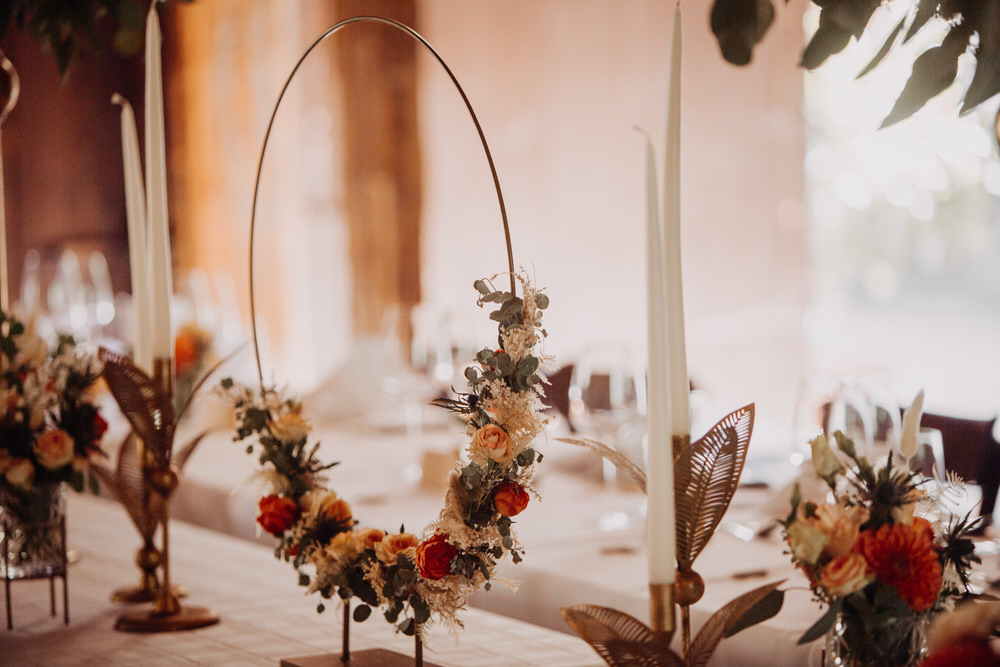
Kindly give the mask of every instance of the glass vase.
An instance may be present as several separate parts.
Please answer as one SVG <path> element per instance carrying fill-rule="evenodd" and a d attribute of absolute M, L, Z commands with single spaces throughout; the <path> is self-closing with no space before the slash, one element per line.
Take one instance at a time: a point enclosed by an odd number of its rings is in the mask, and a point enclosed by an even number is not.
<path fill-rule="evenodd" d="M 888 665 L 895 667 L 913 667 L 921 662 L 927 653 L 926 642 L 927 618 L 920 616 L 890 617 L 879 620 L 860 618 L 856 615 L 841 613 L 826 635 L 823 667 L 884 667 Z"/>
<path fill-rule="evenodd" d="M 0 484 L 0 576 L 12 579 L 27 579 L 53 576 L 64 571 L 66 564 L 65 525 L 66 492 L 64 482 L 37 484 L 27 490 Z"/>

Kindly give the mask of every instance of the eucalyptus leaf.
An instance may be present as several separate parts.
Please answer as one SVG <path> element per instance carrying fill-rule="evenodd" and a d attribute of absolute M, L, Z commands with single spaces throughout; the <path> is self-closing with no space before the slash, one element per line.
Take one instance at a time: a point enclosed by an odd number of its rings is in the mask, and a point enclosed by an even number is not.
<path fill-rule="evenodd" d="M 800 638 L 797 643 L 801 645 L 812 642 L 824 636 L 835 622 L 838 614 L 840 614 L 842 603 L 840 598 L 827 609 L 826 613 L 811 626 Z"/>
<path fill-rule="evenodd" d="M 360 605 L 353 610 L 352 617 L 355 622 L 364 622 L 371 615 L 372 611 L 371 607 L 367 605 Z"/>

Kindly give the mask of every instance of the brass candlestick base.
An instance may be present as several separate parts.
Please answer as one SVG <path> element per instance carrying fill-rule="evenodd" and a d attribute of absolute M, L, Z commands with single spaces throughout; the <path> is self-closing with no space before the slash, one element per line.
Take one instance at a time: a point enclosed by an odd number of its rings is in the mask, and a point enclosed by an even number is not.
<path fill-rule="evenodd" d="M 561 609 L 564 619 L 610 666 L 633 667 L 675 666 L 704 667 L 723 637 L 770 618 L 780 610 L 784 598 L 778 582 L 759 587 L 729 602 L 711 616 L 692 641 L 689 607 L 702 598 L 705 588 L 704 582 L 691 566 L 714 533 L 735 492 L 746 456 L 754 420 L 754 408 L 752 404 L 728 414 L 701 438 L 692 444 L 690 435 L 675 435 L 672 441 L 674 464 L 674 496 L 676 512 L 677 576 L 675 585 L 650 585 L 651 628 L 626 613 L 606 607 L 583 605 Z M 669 645 L 676 628 L 674 604 L 680 605 L 682 655 L 670 651 Z M 573 444 L 583 444 L 604 454 L 605 445 L 578 440 Z M 645 488 L 645 477 L 639 472 L 634 474 L 641 487 Z"/>
<path fill-rule="evenodd" d="M 163 632 L 189 630 L 210 626 L 219 622 L 219 616 L 213 611 L 207 608 L 192 606 L 181 607 L 178 605 L 177 610 L 172 613 L 161 615 L 156 608 L 150 609 L 137 609 L 128 611 L 120 615 L 116 621 L 114 628 L 119 631 L 132 632 Z"/>
<path fill-rule="evenodd" d="M 136 458 L 141 467 L 141 488 L 144 511 L 148 512 L 147 526 L 157 518 L 161 534 L 161 548 L 158 553 L 152 545 L 152 529 L 144 533 L 145 543 L 137 557 L 137 563 L 144 572 L 138 589 L 148 591 L 155 587 L 155 569 L 158 563 L 162 569 L 163 577 L 152 609 L 131 610 L 120 615 L 115 625 L 116 630 L 138 632 L 162 632 L 195 629 L 217 623 L 220 619 L 213 611 L 200 607 L 181 607 L 171 582 L 169 539 L 169 501 L 179 482 L 178 468 L 172 461 L 175 422 L 172 406 L 172 375 L 170 358 L 155 358 L 152 378 L 126 358 L 102 348 L 100 356 L 104 364 L 104 376 L 112 393 L 132 427 L 137 441 Z"/>

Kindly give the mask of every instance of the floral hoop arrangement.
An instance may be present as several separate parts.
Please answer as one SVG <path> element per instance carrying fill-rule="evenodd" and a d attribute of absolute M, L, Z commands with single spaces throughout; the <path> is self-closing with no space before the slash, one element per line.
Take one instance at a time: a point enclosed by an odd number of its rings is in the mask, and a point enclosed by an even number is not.
<path fill-rule="evenodd" d="M 222 389 L 234 405 L 237 425 L 234 441 L 249 441 L 247 453 L 257 450 L 270 489 L 259 501 L 258 523 L 279 540 L 274 556 L 292 563 L 299 574 L 299 583 L 326 600 L 336 595 L 346 602 L 355 597 L 362 603 L 353 612 L 354 621 L 364 621 L 375 607 L 404 634 L 411 635 L 434 615 L 452 630 L 462 627 L 458 615 L 470 594 L 482 586 L 488 590 L 498 562 L 507 555 L 517 564 L 524 552 L 513 531 L 513 520 L 529 503 L 534 466 L 543 457 L 530 446 L 547 421 L 542 414 L 540 358 L 534 353 L 542 338 L 541 319 L 549 299 L 519 275 L 524 297 L 495 289 L 489 280 L 475 281 L 479 304 L 498 304 L 490 316 L 499 326 L 500 350 L 482 349 L 475 357 L 480 367 L 470 366 L 465 372 L 470 392 L 435 402 L 467 421 L 468 461 L 451 471 L 443 509 L 420 535 L 360 526 L 347 502 L 325 485 L 324 472 L 336 464 L 323 464 L 316 456 L 318 445 L 309 446 L 310 426 L 301 413 L 301 405 L 276 388 L 249 388 L 224 379 Z"/>

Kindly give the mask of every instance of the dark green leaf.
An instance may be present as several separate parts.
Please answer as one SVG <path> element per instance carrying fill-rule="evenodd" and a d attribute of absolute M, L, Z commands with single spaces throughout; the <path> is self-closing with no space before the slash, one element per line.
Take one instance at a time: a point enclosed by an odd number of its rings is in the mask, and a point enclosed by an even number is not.
<path fill-rule="evenodd" d="M 397 627 L 404 635 L 411 636 L 414 634 L 415 624 L 413 618 L 406 618 L 397 625 Z"/>
<path fill-rule="evenodd" d="M 828 608 L 827 612 L 808 629 L 796 643 L 803 644 L 809 643 L 824 636 L 828 630 L 832 627 L 841 609 L 842 604 L 841 600 L 837 600 Z"/>
<path fill-rule="evenodd" d="M 747 628 L 772 618 L 781 610 L 784 598 L 784 591 L 775 589 L 770 592 L 742 615 L 730 623 L 723 636 L 728 638 Z"/>
<path fill-rule="evenodd" d="M 931 48 L 924 52 L 915 60 L 911 75 L 890 113 L 882 123 L 883 128 L 907 118 L 924 106 L 926 102 L 946 89 L 954 81 L 957 74 L 958 57 L 966 51 L 971 35 L 969 25 L 962 24 L 952 28 L 940 46 Z"/>
<path fill-rule="evenodd" d="M 729 62 L 736 65 L 746 65 L 751 61 L 753 48 L 762 38 L 773 21 L 774 10 L 770 0 L 716 0 L 710 15 L 710 27 L 715 35 L 723 56 Z"/>
<path fill-rule="evenodd" d="M 976 60 L 976 70 L 965 96 L 961 110 L 962 115 L 967 113 L 1000 91 L 1000 7 L 994 2 L 980 5 L 977 23 L 979 39 L 979 45 L 975 52 Z"/>
<path fill-rule="evenodd" d="M 367 605 L 360 605 L 354 609 L 352 614 L 353 620 L 360 623 L 366 620 L 371 615 L 372 611 L 371 607 Z"/>
<path fill-rule="evenodd" d="M 899 22 L 887 38 L 879 51 L 859 73 L 856 78 L 860 78 L 864 76 L 878 65 L 892 49 L 898 37 L 906 22 L 907 18 L 905 15 Z"/>
<path fill-rule="evenodd" d="M 903 43 L 908 42 L 937 12 L 940 0 L 919 0 L 914 19 L 909 28 L 903 40 Z"/>

